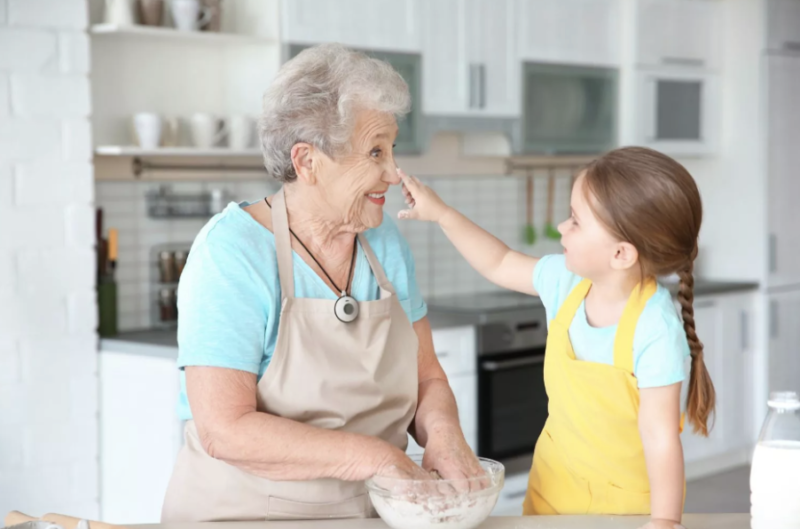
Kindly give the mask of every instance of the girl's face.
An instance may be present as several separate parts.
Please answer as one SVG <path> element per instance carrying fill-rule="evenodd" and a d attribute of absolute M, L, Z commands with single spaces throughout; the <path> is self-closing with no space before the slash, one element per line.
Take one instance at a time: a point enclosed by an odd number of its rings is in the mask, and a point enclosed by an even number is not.
<path fill-rule="evenodd" d="M 594 214 L 589 204 L 584 190 L 585 180 L 582 173 L 576 180 L 571 196 L 571 217 L 559 225 L 558 229 L 562 236 L 561 241 L 564 251 L 567 269 L 579 276 L 595 281 L 606 276 L 613 271 L 620 268 L 620 252 L 630 251 L 629 243 L 622 243 L 611 234 Z"/>

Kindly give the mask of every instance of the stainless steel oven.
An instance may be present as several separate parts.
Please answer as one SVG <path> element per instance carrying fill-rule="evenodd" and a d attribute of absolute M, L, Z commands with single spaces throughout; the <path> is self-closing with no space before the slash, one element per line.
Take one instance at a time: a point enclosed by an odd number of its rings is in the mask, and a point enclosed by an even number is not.
<path fill-rule="evenodd" d="M 544 385 L 543 369 L 547 331 L 546 315 L 543 307 L 531 307 L 524 310 L 496 312 L 487 316 L 486 322 L 478 326 L 478 451 L 480 456 L 501 461 L 513 470 L 528 470 L 534 448 L 548 415 L 548 400 Z"/>

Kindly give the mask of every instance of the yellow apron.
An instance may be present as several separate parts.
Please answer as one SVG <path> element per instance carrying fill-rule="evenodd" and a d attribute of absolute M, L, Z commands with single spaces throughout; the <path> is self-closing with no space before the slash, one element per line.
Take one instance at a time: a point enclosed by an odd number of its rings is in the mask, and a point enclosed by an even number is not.
<path fill-rule="evenodd" d="M 614 342 L 614 365 L 576 360 L 568 331 L 573 318 L 592 285 L 589 280 L 584 280 L 573 289 L 549 326 L 544 369 L 544 381 L 549 400 L 549 416 L 536 445 L 523 511 L 525 515 L 540 514 L 650 514 L 650 489 L 643 447 L 638 427 L 639 395 L 637 381 L 633 374 L 633 344 L 636 325 L 647 302 L 657 290 L 657 284 L 652 280 L 636 287 L 630 296 L 619 323 Z"/>

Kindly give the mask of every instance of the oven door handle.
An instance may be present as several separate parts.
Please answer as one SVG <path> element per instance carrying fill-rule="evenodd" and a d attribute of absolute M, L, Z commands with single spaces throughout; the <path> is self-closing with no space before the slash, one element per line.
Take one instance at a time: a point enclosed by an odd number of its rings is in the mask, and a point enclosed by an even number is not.
<path fill-rule="evenodd" d="M 484 361 L 481 365 L 484 370 L 493 372 L 518 367 L 534 365 L 543 363 L 545 358 L 543 354 L 539 356 L 500 361 Z"/>

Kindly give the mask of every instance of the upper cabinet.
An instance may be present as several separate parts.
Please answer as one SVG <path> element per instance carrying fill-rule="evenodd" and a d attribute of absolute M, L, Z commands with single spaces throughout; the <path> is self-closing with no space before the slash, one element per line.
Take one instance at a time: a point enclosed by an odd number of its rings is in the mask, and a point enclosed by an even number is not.
<path fill-rule="evenodd" d="M 769 285 L 774 287 L 792 285 L 800 283 L 800 236 L 797 198 L 800 194 L 800 179 L 797 172 L 800 165 L 800 100 L 800 56 L 781 55 L 775 54 L 767 57 L 767 158 L 768 170 L 767 185 L 769 241 L 768 255 L 769 259 Z"/>
<path fill-rule="evenodd" d="M 525 61 L 580 64 L 598 66 L 617 66 L 620 61 L 622 42 L 620 36 L 621 27 L 619 2 L 615 0 L 515 0 L 514 5 L 518 53 L 520 58 Z"/>
<path fill-rule="evenodd" d="M 638 5 L 637 28 L 637 61 L 640 65 L 653 66 L 671 65 L 697 67 L 712 70 L 719 68 L 720 62 L 721 24 L 722 20 L 718 2 L 707 0 L 641 0 Z"/>
<path fill-rule="evenodd" d="M 423 55 L 423 108 L 425 113 L 434 115 L 515 116 L 519 114 L 519 63 L 513 50 L 514 0 L 438 0 L 422 2 L 419 17 Z"/>
<path fill-rule="evenodd" d="M 283 21 L 283 40 L 292 43 L 315 44 L 319 43 L 336 42 L 357 48 L 406 52 L 420 52 L 419 17 L 419 0 L 283 0 L 282 5 Z"/>
<path fill-rule="evenodd" d="M 767 0 L 767 47 L 771 50 L 781 50 L 800 51 L 800 0 Z"/>

